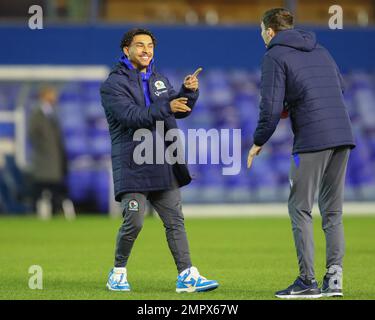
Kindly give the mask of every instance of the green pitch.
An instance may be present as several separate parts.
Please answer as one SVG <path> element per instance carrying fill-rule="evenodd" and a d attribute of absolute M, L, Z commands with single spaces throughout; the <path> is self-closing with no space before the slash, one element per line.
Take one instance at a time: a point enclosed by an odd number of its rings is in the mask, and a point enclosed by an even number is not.
<path fill-rule="evenodd" d="M 133 289 L 131 293 L 108 292 L 105 287 L 108 272 L 112 266 L 115 238 L 121 220 L 108 218 L 103 216 L 80 216 L 76 221 L 68 222 L 59 217 L 47 222 L 40 221 L 32 217 L 0 218 L 0 299 L 203 299 L 274 299 L 273 294 L 276 290 L 282 289 L 294 281 L 297 274 L 297 265 L 289 218 L 253 218 L 185 219 L 193 261 L 203 275 L 219 281 L 220 287 L 213 292 L 189 294 L 178 294 L 174 292 L 177 273 L 166 243 L 164 231 L 161 221 L 156 218 L 147 218 L 143 229 L 135 245 L 128 266 L 128 279 Z M 345 217 L 346 251 L 344 277 L 344 289 L 345 299 L 375 299 L 375 217 Z M 324 236 L 320 228 L 321 219 L 315 217 L 314 222 L 316 246 L 316 275 L 320 284 L 324 273 Z M 43 290 L 32 290 L 28 288 L 29 276 L 28 270 L 31 265 L 40 265 L 43 270 Z"/>

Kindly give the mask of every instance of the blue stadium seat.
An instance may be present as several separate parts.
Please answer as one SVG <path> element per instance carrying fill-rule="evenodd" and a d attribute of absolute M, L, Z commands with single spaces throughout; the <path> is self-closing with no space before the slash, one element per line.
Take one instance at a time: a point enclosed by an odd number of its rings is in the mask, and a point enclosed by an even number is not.
<path fill-rule="evenodd" d="M 0 126 L 0 139 L 3 138 L 14 138 L 15 136 L 15 127 L 14 123 L 1 123 Z"/>
<path fill-rule="evenodd" d="M 87 201 L 92 194 L 92 189 L 93 183 L 95 176 L 95 171 L 89 167 L 84 169 L 70 170 L 69 175 L 68 173 L 67 183 L 70 197 L 73 201 L 78 203 Z"/>

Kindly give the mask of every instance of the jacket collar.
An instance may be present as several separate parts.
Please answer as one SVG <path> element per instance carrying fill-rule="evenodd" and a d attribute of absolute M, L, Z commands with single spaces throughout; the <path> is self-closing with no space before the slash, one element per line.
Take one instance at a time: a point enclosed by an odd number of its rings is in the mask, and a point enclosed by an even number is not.
<path fill-rule="evenodd" d="M 147 68 L 146 73 L 142 72 L 140 72 L 143 82 L 144 81 L 150 80 L 149 79 L 152 74 L 154 70 L 154 59 L 152 59 L 148 67 Z M 121 64 L 127 68 L 129 70 L 136 70 L 126 56 L 123 55 L 119 60 Z"/>

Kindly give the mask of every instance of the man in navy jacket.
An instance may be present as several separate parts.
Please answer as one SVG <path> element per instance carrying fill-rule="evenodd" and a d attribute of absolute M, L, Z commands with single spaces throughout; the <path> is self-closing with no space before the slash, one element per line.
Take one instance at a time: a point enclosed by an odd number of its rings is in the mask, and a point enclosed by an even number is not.
<path fill-rule="evenodd" d="M 263 39 L 267 48 L 262 65 L 260 116 L 254 136 L 254 143 L 248 155 L 248 165 L 250 169 L 254 157 L 259 154 L 263 146 L 270 138 L 275 130 L 280 118 L 290 116 L 294 138 L 293 153 L 290 172 L 290 193 L 288 206 L 298 258 L 300 275 L 294 283 L 286 289 L 276 292 L 276 296 L 282 298 L 312 298 L 324 296 L 342 296 L 342 263 L 344 252 L 344 240 L 342 218 L 342 212 L 345 176 L 347 163 L 350 151 L 355 145 L 350 121 L 343 97 L 343 81 L 336 63 L 325 48 L 318 44 L 313 33 L 293 28 L 293 15 L 282 7 L 267 11 L 264 15 L 261 24 Z M 319 193 L 319 207 L 322 217 L 322 225 L 326 238 L 326 263 L 327 271 L 323 281 L 323 286 L 319 290 L 314 273 L 314 250 L 312 220 L 311 214 L 315 192 L 318 187 Z"/>
<path fill-rule="evenodd" d="M 143 29 L 133 29 L 126 33 L 121 42 L 122 57 L 101 87 L 102 104 L 108 121 L 112 145 L 112 161 L 115 199 L 122 204 L 124 221 L 118 232 L 115 255 L 115 265 L 108 277 L 107 288 L 116 291 L 130 291 L 130 286 L 127 280 L 127 262 L 134 243 L 143 225 L 146 201 L 148 200 L 160 215 L 165 228 L 167 240 L 179 274 L 177 278 L 176 292 L 193 292 L 213 290 L 218 287 L 218 283 L 212 280 L 208 280 L 200 275 L 196 267 L 192 266 L 181 206 L 181 199 L 179 187 L 189 184 L 191 179 L 187 166 L 179 161 L 172 165 L 167 161 L 157 162 L 155 157 L 152 163 L 139 163 L 136 148 L 141 142 L 132 137 L 137 129 L 148 129 L 152 134 L 154 143 L 159 138 L 164 139 L 157 130 L 157 120 L 164 124 L 165 131 L 177 128 L 176 118 L 184 118 L 190 114 L 198 97 L 198 75 L 200 68 L 193 74 L 186 77 L 180 91 L 175 92 L 168 79 L 155 70 L 153 57 L 156 40 L 150 31 Z M 153 148 L 157 143 L 147 146 Z"/>

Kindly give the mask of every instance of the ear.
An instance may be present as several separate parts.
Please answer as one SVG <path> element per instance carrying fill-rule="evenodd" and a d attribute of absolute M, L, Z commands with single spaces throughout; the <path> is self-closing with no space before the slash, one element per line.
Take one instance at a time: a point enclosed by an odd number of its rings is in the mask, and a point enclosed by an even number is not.
<path fill-rule="evenodd" d="M 129 54 L 129 48 L 128 47 L 124 47 L 123 50 L 123 52 L 128 58 Z"/>
<path fill-rule="evenodd" d="M 275 35 L 275 33 L 273 29 L 272 28 L 268 28 L 267 31 L 267 35 L 271 38 L 273 38 Z"/>

